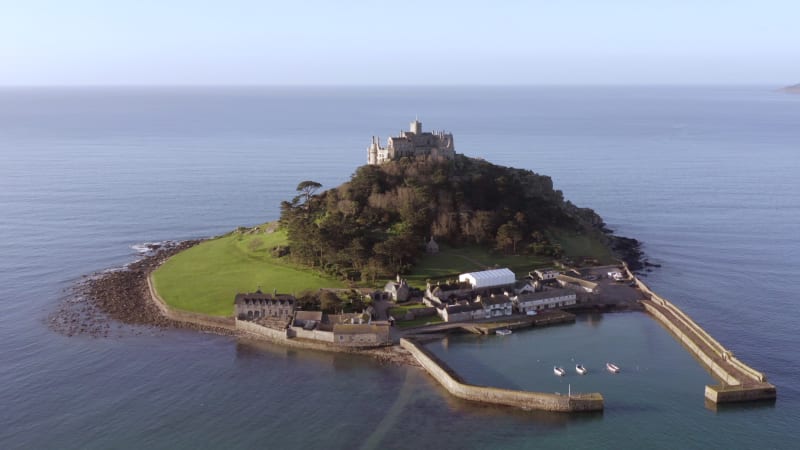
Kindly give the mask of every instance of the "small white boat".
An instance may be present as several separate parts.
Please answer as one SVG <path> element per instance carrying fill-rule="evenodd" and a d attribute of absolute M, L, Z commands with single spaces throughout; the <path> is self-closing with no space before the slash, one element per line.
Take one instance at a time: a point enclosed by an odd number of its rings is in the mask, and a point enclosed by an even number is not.
<path fill-rule="evenodd" d="M 564 376 L 566 375 L 566 371 L 562 367 L 554 366 L 553 370 L 555 375 L 560 376 Z"/>
<path fill-rule="evenodd" d="M 585 375 L 588 371 L 583 365 L 579 364 L 577 364 L 575 368 L 577 373 L 581 375 Z"/>
<path fill-rule="evenodd" d="M 512 331 L 509 329 L 499 329 L 495 331 L 496 335 L 499 335 L 504 336 L 512 334 Z"/>
<path fill-rule="evenodd" d="M 619 367 L 612 363 L 608 362 L 606 365 L 607 370 L 610 372 L 615 373 L 619 373 L 620 369 Z"/>

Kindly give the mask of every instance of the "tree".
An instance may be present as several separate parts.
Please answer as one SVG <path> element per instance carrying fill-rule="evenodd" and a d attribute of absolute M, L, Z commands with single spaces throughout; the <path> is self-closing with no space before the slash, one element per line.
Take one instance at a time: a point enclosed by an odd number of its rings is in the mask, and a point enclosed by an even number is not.
<path fill-rule="evenodd" d="M 516 223 L 511 221 L 502 225 L 498 228 L 497 237 L 496 235 L 497 248 L 506 249 L 510 246 L 512 247 L 512 252 L 516 254 L 516 244 L 522 240 L 522 232 Z"/>
<path fill-rule="evenodd" d="M 334 313 L 341 305 L 342 301 L 334 292 L 325 290 L 320 295 L 320 305 L 322 310 L 330 313 Z"/>
<path fill-rule="evenodd" d="M 294 198 L 294 204 L 298 203 L 302 199 L 304 204 L 308 208 L 309 201 L 314 194 L 318 189 L 322 187 L 321 183 L 309 180 L 300 182 L 295 190 L 300 193 L 300 194 Z"/>

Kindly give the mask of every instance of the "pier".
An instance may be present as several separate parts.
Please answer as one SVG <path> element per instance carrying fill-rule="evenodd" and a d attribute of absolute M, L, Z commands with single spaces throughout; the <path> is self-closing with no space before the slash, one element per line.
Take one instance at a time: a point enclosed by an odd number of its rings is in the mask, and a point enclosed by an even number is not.
<path fill-rule="evenodd" d="M 574 323 L 576 319 L 575 314 L 560 310 L 546 310 L 534 316 L 524 316 L 518 315 L 512 316 L 498 317 L 471 322 L 451 322 L 432 325 L 427 325 L 416 328 L 409 328 L 403 331 L 406 336 L 421 334 L 459 332 L 466 332 L 474 334 L 485 335 L 495 334 L 498 329 L 508 329 L 513 330 L 541 326 L 554 325 L 564 323 Z"/>
<path fill-rule="evenodd" d="M 483 403 L 515 407 L 525 410 L 539 410 L 557 412 L 580 412 L 603 411 L 603 397 L 600 393 L 571 394 L 565 395 L 506 389 L 468 384 L 447 365 L 417 342 L 414 337 L 401 338 L 400 344 L 403 348 L 409 351 L 425 370 L 451 394 L 462 399 Z"/>
<path fill-rule="evenodd" d="M 768 382 L 765 375 L 747 365 L 734 356 L 733 352 L 724 347 L 674 304 L 656 294 L 644 283 L 633 275 L 626 267 L 628 274 L 648 299 L 639 301 L 647 312 L 666 328 L 703 364 L 722 382 L 717 385 L 706 385 L 705 390 L 705 398 L 714 404 L 752 401 L 775 400 L 777 396 L 776 387 Z"/>

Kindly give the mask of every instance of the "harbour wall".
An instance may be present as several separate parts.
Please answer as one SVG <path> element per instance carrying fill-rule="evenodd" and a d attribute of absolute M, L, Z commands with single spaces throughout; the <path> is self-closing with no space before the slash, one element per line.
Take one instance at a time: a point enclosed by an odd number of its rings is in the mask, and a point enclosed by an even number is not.
<path fill-rule="evenodd" d="M 526 410 L 540 410 L 558 412 L 570 412 L 601 411 L 603 407 L 603 398 L 601 394 L 596 393 L 569 395 L 562 395 L 479 386 L 466 383 L 449 367 L 412 338 L 401 338 L 400 345 L 405 349 L 410 352 L 423 368 L 451 394 L 462 399 L 484 403 L 515 407 Z"/>
<path fill-rule="evenodd" d="M 662 313 L 660 309 L 656 308 L 649 302 L 642 302 L 647 312 L 669 330 L 686 347 L 704 364 L 713 372 L 715 376 L 728 385 L 737 385 L 741 384 L 737 378 L 726 370 L 721 365 L 717 364 L 713 358 L 700 348 L 692 338 L 684 332 Z"/>
<path fill-rule="evenodd" d="M 650 315 L 666 328 L 707 367 L 724 384 L 705 387 L 705 397 L 712 402 L 719 403 L 763 400 L 776 399 L 776 387 L 768 382 L 766 376 L 736 358 L 733 353 L 711 336 L 679 308 L 666 299 L 653 292 L 646 284 L 633 275 L 625 264 L 625 271 L 635 282 L 638 287 L 649 299 L 641 302 Z"/>
<path fill-rule="evenodd" d="M 715 403 L 727 403 L 757 401 L 772 400 L 776 399 L 776 390 L 775 386 L 768 383 L 760 383 L 753 385 L 723 386 L 725 385 L 706 386 L 705 391 L 705 398 Z"/>
<path fill-rule="evenodd" d="M 256 336 L 265 338 L 269 340 L 278 341 L 282 342 L 288 340 L 287 329 L 279 330 L 262 326 L 248 321 L 234 319 L 236 329 Z"/>

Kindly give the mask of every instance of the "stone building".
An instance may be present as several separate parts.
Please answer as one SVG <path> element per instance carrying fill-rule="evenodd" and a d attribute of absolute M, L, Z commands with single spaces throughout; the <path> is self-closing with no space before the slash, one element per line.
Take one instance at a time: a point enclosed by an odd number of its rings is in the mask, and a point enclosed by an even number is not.
<path fill-rule="evenodd" d="M 410 288 L 405 279 L 401 279 L 398 274 L 396 281 L 391 281 L 386 284 L 384 290 L 387 294 L 388 293 L 391 299 L 396 302 L 403 302 L 407 300 L 409 296 L 410 292 Z"/>
<path fill-rule="evenodd" d="M 561 272 L 555 269 L 538 269 L 534 271 L 534 272 L 538 279 L 544 281 L 555 279 Z"/>
<path fill-rule="evenodd" d="M 295 297 L 288 294 L 265 294 L 259 290 L 254 293 L 240 293 L 235 296 L 234 307 L 234 316 L 240 320 L 252 320 L 267 319 L 284 320 L 288 322 L 294 316 L 295 306 Z"/>
<path fill-rule="evenodd" d="M 524 314 L 533 311 L 538 311 L 546 309 L 567 307 L 575 305 L 578 297 L 574 291 L 567 289 L 549 289 L 538 292 L 530 292 L 517 295 L 513 299 L 516 308 L 519 312 Z"/>
<path fill-rule="evenodd" d="M 409 131 L 402 132 L 397 136 L 388 138 L 386 147 L 381 147 L 379 139 L 374 136 L 368 150 L 368 164 L 375 165 L 405 157 L 430 156 L 451 159 L 455 156 L 453 135 L 442 131 L 432 132 L 422 132 L 422 122 L 416 120 L 411 122 Z"/>
<path fill-rule="evenodd" d="M 477 298 L 484 310 L 484 315 L 486 318 L 506 316 L 512 315 L 513 311 L 513 301 L 506 295 L 491 295 L 489 296 L 478 296 Z"/>
<path fill-rule="evenodd" d="M 433 236 L 431 236 L 429 241 L 427 242 L 426 247 L 426 252 L 430 254 L 435 254 L 439 252 L 439 246 L 436 241 L 435 241 Z"/>
<path fill-rule="evenodd" d="M 463 302 L 463 303 L 451 305 L 445 305 L 438 309 L 439 316 L 446 322 L 466 321 L 486 318 L 485 311 L 482 304 L 475 302 Z"/>

